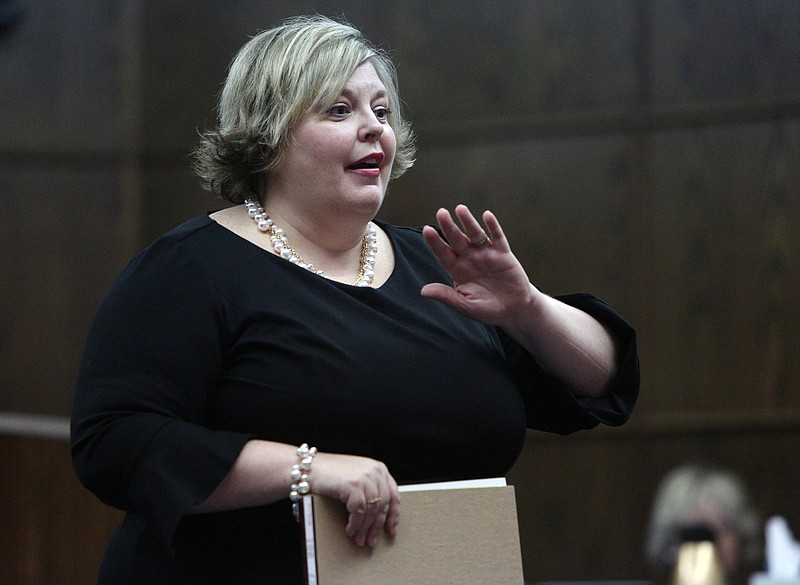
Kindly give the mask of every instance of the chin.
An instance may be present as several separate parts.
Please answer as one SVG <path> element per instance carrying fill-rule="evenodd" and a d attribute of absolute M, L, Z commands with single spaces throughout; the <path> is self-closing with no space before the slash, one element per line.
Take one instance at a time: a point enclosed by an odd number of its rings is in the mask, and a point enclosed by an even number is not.
<path fill-rule="evenodd" d="M 379 205 L 381 204 L 385 196 L 386 188 L 382 185 L 369 185 L 361 188 L 357 190 L 357 198 L 361 201 L 370 201 Z"/>

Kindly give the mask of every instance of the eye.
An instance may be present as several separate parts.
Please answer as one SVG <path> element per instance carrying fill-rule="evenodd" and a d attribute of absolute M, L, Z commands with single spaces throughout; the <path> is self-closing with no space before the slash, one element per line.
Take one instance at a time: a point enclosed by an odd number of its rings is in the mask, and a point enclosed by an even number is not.
<path fill-rule="evenodd" d="M 374 107 L 373 111 L 377 119 L 383 122 L 387 121 L 388 117 L 391 112 L 385 106 L 379 106 L 375 108 Z"/>
<path fill-rule="evenodd" d="M 342 118 L 346 116 L 350 112 L 349 107 L 345 104 L 336 104 L 328 110 L 328 115 L 333 118 Z"/>

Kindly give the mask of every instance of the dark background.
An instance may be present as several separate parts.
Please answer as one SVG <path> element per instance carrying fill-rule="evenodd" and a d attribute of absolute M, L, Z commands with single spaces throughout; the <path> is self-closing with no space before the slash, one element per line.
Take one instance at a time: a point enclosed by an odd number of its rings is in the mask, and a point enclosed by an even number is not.
<path fill-rule="evenodd" d="M 732 469 L 746 480 L 763 515 L 782 514 L 800 535 L 800 119 L 800 3 L 795 0 L 658 0 L 356 1 L 0 0 L 0 413 L 40 415 L 63 430 L 87 325 L 113 277 L 136 251 L 175 224 L 223 204 L 197 188 L 188 157 L 200 129 L 213 125 L 215 100 L 234 52 L 254 33 L 294 14 L 343 15 L 395 55 L 402 94 L 419 138 L 418 164 L 392 186 L 380 218 L 412 226 L 432 221 L 436 208 L 461 202 L 495 211 L 531 277 L 551 293 L 590 290 L 609 301 L 638 328 L 643 372 L 642 395 L 631 423 L 620 429 L 601 429 L 569 437 L 531 433 L 523 456 L 509 478 L 517 487 L 526 580 L 647 579 L 643 548 L 649 504 L 659 478 L 674 465 L 699 456 Z M 65 436 L 0 430 L 0 583 L 92 583 L 103 542 L 120 516 L 93 499 L 72 477 Z"/>

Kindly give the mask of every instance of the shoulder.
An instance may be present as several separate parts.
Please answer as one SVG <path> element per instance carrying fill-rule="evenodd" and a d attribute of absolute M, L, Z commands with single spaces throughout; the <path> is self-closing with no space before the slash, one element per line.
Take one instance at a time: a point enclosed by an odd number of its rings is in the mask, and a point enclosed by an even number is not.
<path fill-rule="evenodd" d="M 200 216 L 178 226 L 158 238 L 132 258 L 111 284 L 98 309 L 95 319 L 95 329 L 105 331 L 105 335 L 115 328 L 129 328 L 138 323 L 137 327 L 155 327 L 162 323 L 172 322 L 181 314 L 191 313 L 196 323 L 200 323 L 205 315 L 218 315 L 222 303 L 216 278 L 205 252 L 214 247 L 204 241 L 213 226 L 207 216 Z"/>
<path fill-rule="evenodd" d="M 203 240 L 214 236 L 215 228 L 215 223 L 207 213 L 190 219 L 179 225 L 173 228 L 152 242 L 145 250 L 166 245 L 174 245 L 185 242 L 185 245 L 200 244 Z"/>
<path fill-rule="evenodd" d="M 145 286 L 160 288 L 172 286 L 181 281 L 193 282 L 196 287 L 202 281 L 210 282 L 210 267 L 216 265 L 220 254 L 226 254 L 225 247 L 232 245 L 225 241 L 224 230 L 206 215 L 201 215 L 180 224 L 156 239 L 132 258 L 116 279 L 115 286 L 123 284 L 129 286 L 134 283 Z"/>
<path fill-rule="evenodd" d="M 201 257 L 216 250 L 223 250 L 232 244 L 226 241 L 226 231 L 206 213 L 188 220 L 165 233 L 153 241 L 135 256 L 132 263 L 146 259 L 151 260 L 175 258 L 186 256 L 196 256 Z"/>

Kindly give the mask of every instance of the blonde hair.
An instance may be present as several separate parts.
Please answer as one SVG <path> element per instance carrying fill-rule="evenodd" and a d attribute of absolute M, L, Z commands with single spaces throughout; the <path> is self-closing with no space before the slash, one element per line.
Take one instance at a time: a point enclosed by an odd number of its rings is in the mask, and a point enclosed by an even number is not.
<path fill-rule="evenodd" d="M 348 23 L 317 15 L 288 19 L 280 26 L 261 32 L 242 47 L 232 62 L 218 105 L 219 126 L 204 133 L 196 150 L 194 168 L 205 188 L 233 203 L 242 203 L 247 197 L 257 195 L 261 177 L 279 167 L 292 127 L 310 112 L 322 111 L 331 106 L 356 68 L 366 61 L 370 61 L 388 93 L 388 122 L 395 132 L 397 143 L 391 178 L 398 177 L 414 164 L 415 144 L 410 125 L 402 116 L 395 66 L 385 51 L 371 44 L 362 33 Z"/>
<path fill-rule="evenodd" d="M 674 562 L 674 541 L 679 530 L 696 523 L 703 511 L 714 510 L 725 524 L 736 532 L 741 540 L 743 558 L 753 561 L 760 552 L 758 537 L 760 533 L 760 520 L 743 482 L 730 471 L 699 464 L 686 464 L 671 471 L 662 479 L 653 503 L 649 526 L 646 553 L 649 560 L 656 566 L 667 567 Z"/>

